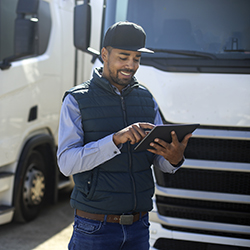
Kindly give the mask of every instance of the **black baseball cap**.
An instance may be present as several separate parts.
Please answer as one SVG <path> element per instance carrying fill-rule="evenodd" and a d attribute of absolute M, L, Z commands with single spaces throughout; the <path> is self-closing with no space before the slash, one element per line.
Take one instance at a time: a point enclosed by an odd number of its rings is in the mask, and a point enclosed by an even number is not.
<path fill-rule="evenodd" d="M 126 21 L 127 22 L 118 22 L 111 26 L 107 31 L 105 35 L 103 43 L 103 47 L 111 46 L 111 47 L 119 49 L 135 51 L 143 52 L 148 53 L 154 53 L 153 51 L 146 48 L 145 47 L 146 34 L 143 28 L 140 26 L 134 23 Z"/>

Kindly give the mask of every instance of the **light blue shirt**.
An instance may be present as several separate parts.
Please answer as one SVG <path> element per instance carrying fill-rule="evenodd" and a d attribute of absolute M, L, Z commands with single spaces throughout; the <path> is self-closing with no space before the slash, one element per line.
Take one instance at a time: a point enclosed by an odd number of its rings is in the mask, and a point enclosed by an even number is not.
<path fill-rule="evenodd" d="M 84 133 L 81 122 L 81 116 L 77 101 L 71 95 L 67 95 L 63 102 L 61 110 L 58 139 L 57 159 L 60 170 L 65 176 L 69 176 L 78 173 L 91 170 L 101 164 L 121 154 L 120 150 L 122 146 L 119 148 L 113 143 L 113 133 L 97 141 L 90 142 L 84 145 L 83 146 L 84 138 Z M 160 168 L 163 172 L 174 173 L 178 168 L 173 166 L 163 157 L 159 155 L 156 155 L 153 162 L 154 166 Z M 155 108 L 156 114 L 154 124 L 162 124 L 162 120 L 159 111 L 157 103 L 155 101 Z"/>

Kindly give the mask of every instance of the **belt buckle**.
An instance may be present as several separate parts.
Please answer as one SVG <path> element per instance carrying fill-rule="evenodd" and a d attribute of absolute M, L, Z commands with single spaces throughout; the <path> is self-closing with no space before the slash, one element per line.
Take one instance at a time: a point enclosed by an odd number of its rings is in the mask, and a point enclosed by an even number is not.
<path fill-rule="evenodd" d="M 133 224 L 134 215 L 130 214 L 132 215 L 121 215 L 120 217 L 119 224 L 124 225 L 129 225 Z"/>

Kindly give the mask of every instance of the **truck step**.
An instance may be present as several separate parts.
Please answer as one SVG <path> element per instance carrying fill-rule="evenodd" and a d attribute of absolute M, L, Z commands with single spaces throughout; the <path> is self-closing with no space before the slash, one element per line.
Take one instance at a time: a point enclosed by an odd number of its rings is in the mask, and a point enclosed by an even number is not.
<path fill-rule="evenodd" d="M 14 214 L 14 208 L 13 206 L 1 205 L 0 206 L 0 225 L 10 222 L 11 222 L 12 219 Z"/>
<path fill-rule="evenodd" d="M 1 200 L 1 193 L 3 193 L 9 190 L 11 187 L 14 176 L 14 174 L 10 172 L 0 172 L 0 202 Z"/>
<path fill-rule="evenodd" d="M 13 212 L 14 211 L 14 207 L 13 206 L 1 205 L 0 206 L 0 215 L 2 215 L 6 213 Z"/>
<path fill-rule="evenodd" d="M 14 176 L 14 173 L 8 172 L 0 172 L 0 180 L 1 178 L 5 178 L 9 177 Z"/>

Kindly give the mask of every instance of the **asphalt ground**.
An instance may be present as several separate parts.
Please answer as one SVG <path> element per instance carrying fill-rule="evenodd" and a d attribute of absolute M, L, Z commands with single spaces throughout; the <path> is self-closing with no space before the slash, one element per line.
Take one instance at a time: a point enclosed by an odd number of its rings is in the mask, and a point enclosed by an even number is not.
<path fill-rule="evenodd" d="M 59 194 L 59 199 L 57 203 L 53 205 L 46 204 L 40 213 L 39 217 L 32 221 L 31 222 L 22 224 L 13 222 L 4 225 L 0 225 L 0 250 L 67 250 L 68 243 L 70 239 L 72 233 L 73 227 L 74 211 L 69 204 L 69 200 L 70 192 L 66 191 Z"/>

